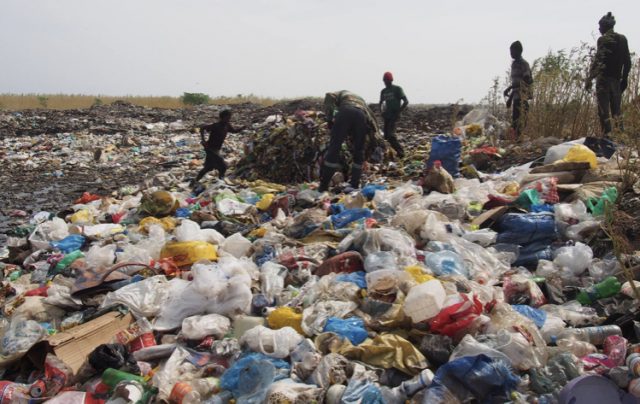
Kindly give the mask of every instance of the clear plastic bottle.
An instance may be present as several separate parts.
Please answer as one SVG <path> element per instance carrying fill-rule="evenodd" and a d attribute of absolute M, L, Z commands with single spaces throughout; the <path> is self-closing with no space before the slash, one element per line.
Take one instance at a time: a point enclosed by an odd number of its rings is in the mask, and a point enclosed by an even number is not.
<path fill-rule="evenodd" d="M 606 326 L 601 326 L 578 328 L 568 328 L 559 333 L 557 337 L 558 340 L 565 339 L 589 342 L 594 345 L 602 345 L 608 336 L 617 335 L 622 335 L 622 332 L 619 326 L 615 325 L 604 325 Z"/>

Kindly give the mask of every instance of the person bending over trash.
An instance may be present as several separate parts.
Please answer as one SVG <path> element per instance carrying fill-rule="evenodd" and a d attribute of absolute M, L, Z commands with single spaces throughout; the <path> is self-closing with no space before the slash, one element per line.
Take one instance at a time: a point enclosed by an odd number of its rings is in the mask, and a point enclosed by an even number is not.
<path fill-rule="evenodd" d="M 388 141 L 397 153 L 398 157 L 403 158 L 405 153 L 400 143 L 395 134 L 396 129 L 396 125 L 402 111 L 406 109 L 408 105 L 408 100 L 401 86 L 392 85 L 393 80 L 393 76 L 391 72 L 386 72 L 383 76 L 383 81 L 386 87 L 381 91 L 379 105 L 384 122 L 383 130 L 384 134 L 384 138 Z"/>
<path fill-rule="evenodd" d="M 601 36 L 597 41 L 597 50 L 585 84 L 585 91 L 590 92 L 592 88 L 592 80 L 596 78 L 596 95 L 598 106 L 598 113 L 603 134 L 607 138 L 612 130 L 612 120 L 617 121 L 621 114 L 621 105 L 622 93 L 627 89 L 628 77 L 631 67 L 631 60 L 627 40 L 624 35 L 614 32 L 616 21 L 611 12 L 610 12 L 599 20 L 599 29 Z M 615 122 L 619 129 L 623 130 L 622 122 Z"/>
<path fill-rule="evenodd" d="M 333 175 L 340 167 L 339 160 L 339 154 L 343 143 L 349 136 L 353 146 L 352 154 L 353 160 L 351 171 L 350 186 L 355 189 L 359 188 L 362 169 L 366 154 L 370 154 L 369 151 L 377 146 L 376 137 L 379 131 L 375 116 L 364 100 L 359 96 L 343 89 L 342 91 L 326 93 L 324 107 L 325 116 L 331 130 L 329 144 L 325 154 L 320 174 L 320 186 L 317 191 L 326 192 Z"/>
<path fill-rule="evenodd" d="M 510 53 L 513 60 L 511 67 L 511 85 L 504 92 L 504 96 L 507 97 L 507 108 L 512 108 L 512 128 L 518 138 L 526 125 L 526 118 L 529 108 L 528 102 L 532 97 L 531 87 L 533 80 L 531 70 L 527 61 L 522 57 L 523 47 L 520 41 L 515 41 L 510 46 Z"/>
<path fill-rule="evenodd" d="M 220 179 L 224 178 L 227 167 L 221 154 L 221 149 L 226 137 L 229 132 L 236 133 L 244 129 L 242 128 L 233 128 L 230 122 L 232 113 L 230 109 L 225 109 L 219 112 L 219 121 L 213 124 L 201 126 L 200 129 L 201 142 L 206 152 L 206 157 L 203 168 L 201 169 L 196 178 L 192 180 L 191 185 L 195 185 L 205 174 L 215 169 L 218 171 L 218 175 Z M 209 138 L 205 142 L 205 133 L 209 133 Z"/>

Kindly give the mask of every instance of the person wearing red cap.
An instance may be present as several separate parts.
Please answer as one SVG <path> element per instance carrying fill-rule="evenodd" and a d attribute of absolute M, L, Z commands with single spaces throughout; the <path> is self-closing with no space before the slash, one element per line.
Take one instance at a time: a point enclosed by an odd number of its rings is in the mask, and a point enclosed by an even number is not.
<path fill-rule="evenodd" d="M 392 84 L 393 80 L 393 76 L 391 72 L 386 72 L 383 76 L 383 80 L 385 87 L 381 92 L 379 105 L 384 122 L 383 133 L 384 131 L 384 137 L 391 145 L 397 153 L 400 158 L 404 157 L 404 152 L 402 147 L 395 134 L 396 129 L 396 125 L 402 111 L 406 109 L 408 105 L 408 100 L 402 88 Z"/>

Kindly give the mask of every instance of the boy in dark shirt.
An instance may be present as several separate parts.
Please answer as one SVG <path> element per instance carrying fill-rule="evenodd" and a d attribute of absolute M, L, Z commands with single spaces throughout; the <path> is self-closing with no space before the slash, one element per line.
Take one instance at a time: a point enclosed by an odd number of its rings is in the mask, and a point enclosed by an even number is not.
<path fill-rule="evenodd" d="M 396 129 L 396 125 L 402 111 L 406 109 L 408 105 L 408 100 L 402 88 L 392 84 L 393 80 L 393 76 L 391 72 L 386 72 L 383 76 L 383 80 L 385 87 L 380 94 L 379 106 L 381 111 L 384 104 L 385 108 L 382 114 L 384 121 L 384 137 L 391 145 L 397 153 L 398 157 L 403 158 L 404 152 L 402 147 L 395 134 Z"/>
<path fill-rule="evenodd" d="M 516 137 L 520 136 L 526 123 L 526 118 L 529 108 L 528 102 L 531 98 L 531 86 L 533 82 L 531 69 L 527 61 L 522 57 L 523 47 L 519 40 L 510 45 L 510 53 L 513 60 L 511 67 L 511 85 L 504 92 L 504 96 L 508 97 L 507 104 L 507 108 L 512 107 L 512 127 L 515 131 Z"/>
<path fill-rule="evenodd" d="M 231 111 L 226 109 L 219 112 L 219 121 L 209 125 L 201 126 L 200 129 L 201 142 L 206 152 L 206 157 L 204 166 L 192 182 L 193 186 L 207 173 L 215 169 L 217 170 L 220 180 L 224 177 L 227 167 L 222 156 L 220 155 L 220 151 L 227 135 L 229 132 L 236 133 L 243 129 L 242 128 L 234 129 L 230 122 L 231 116 Z M 209 134 L 209 138 L 205 142 L 205 132 Z"/>

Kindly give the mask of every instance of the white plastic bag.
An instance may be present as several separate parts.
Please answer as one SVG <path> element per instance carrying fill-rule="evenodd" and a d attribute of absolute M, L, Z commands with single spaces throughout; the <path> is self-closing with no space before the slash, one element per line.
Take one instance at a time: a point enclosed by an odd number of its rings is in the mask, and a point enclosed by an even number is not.
<path fill-rule="evenodd" d="M 285 278 L 288 271 L 286 267 L 283 266 L 270 261 L 268 261 L 261 266 L 260 273 L 261 293 L 272 303 L 280 294 L 284 288 Z"/>
<path fill-rule="evenodd" d="M 194 340 L 201 340 L 207 336 L 212 335 L 219 339 L 223 338 L 228 333 L 231 326 L 230 320 L 226 317 L 215 313 L 202 316 L 192 316 L 183 320 L 181 332 L 187 339 Z"/>
<path fill-rule="evenodd" d="M 291 327 L 284 327 L 277 330 L 273 330 L 263 326 L 257 326 L 247 331 L 240 340 L 241 345 L 246 345 L 252 350 L 256 352 L 262 353 L 270 357 L 282 359 L 288 357 L 298 344 L 305 339 L 300 334 Z"/>
<path fill-rule="evenodd" d="M 582 243 L 578 242 L 573 246 L 561 247 L 556 252 L 554 260 L 554 264 L 564 270 L 568 270 L 577 276 L 581 275 L 588 267 L 593 257 L 593 253 L 590 247 Z"/>
<path fill-rule="evenodd" d="M 69 235 L 67 223 L 62 218 L 55 217 L 51 220 L 43 223 L 37 226 L 33 233 L 29 237 L 29 241 L 35 250 L 49 249 L 51 241 L 58 241 L 63 239 Z"/>
<path fill-rule="evenodd" d="M 85 260 L 89 268 L 106 268 L 112 265 L 115 260 L 116 245 L 112 244 L 104 246 L 97 245 L 92 245 L 90 249 L 85 253 Z"/>
<path fill-rule="evenodd" d="M 487 247 L 495 243 L 497 238 L 497 232 L 490 229 L 481 229 L 479 230 L 465 233 L 462 238 L 468 241 L 478 244 L 483 247 Z"/>
<path fill-rule="evenodd" d="M 253 244 L 239 233 L 234 233 L 225 240 L 221 246 L 221 250 L 230 254 L 237 258 L 239 258 L 247 256 Z"/>
<path fill-rule="evenodd" d="M 171 294 L 172 288 L 177 282 L 168 282 L 165 276 L 161 275 L 145 279 L 141 281 L 127 285 L 113 292 L 109 292 L 106 296 L 101 306 L 103 308 L 109 307 L 118 304 L 122 304 L 128 307 L 135 316 L 140 317 L 153 317 L 157 315 L 166 304 Z"/>

